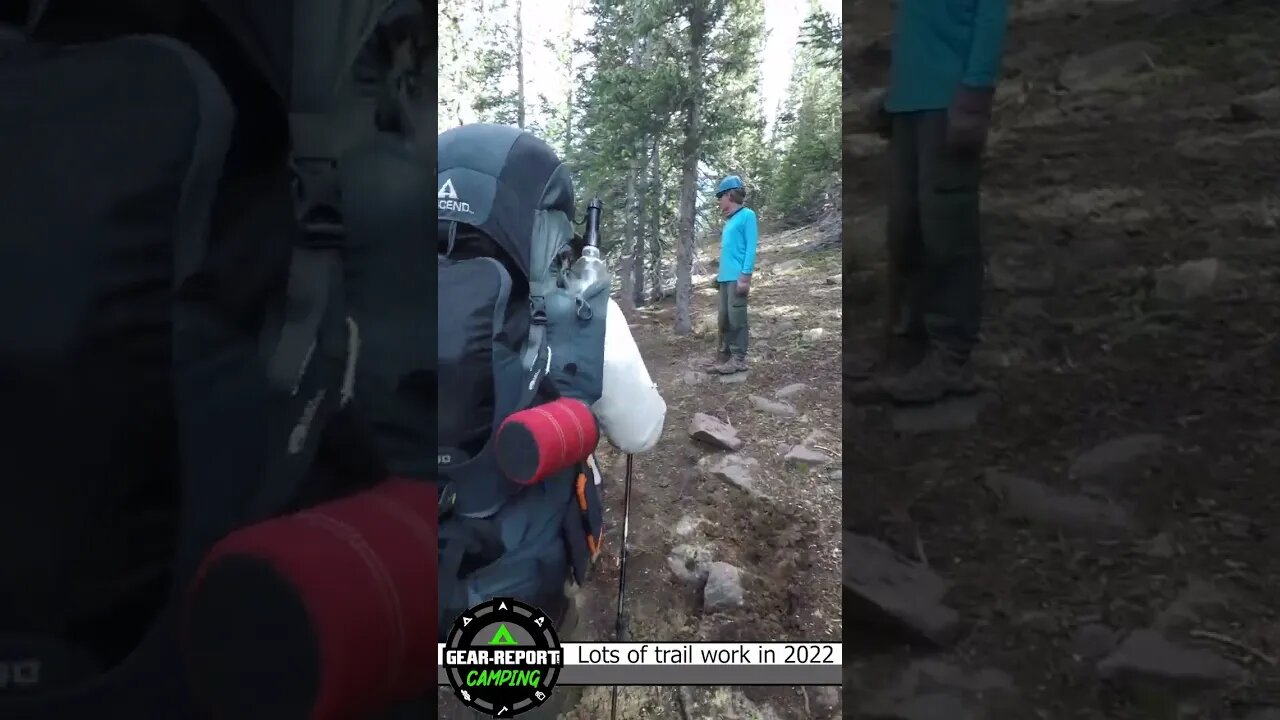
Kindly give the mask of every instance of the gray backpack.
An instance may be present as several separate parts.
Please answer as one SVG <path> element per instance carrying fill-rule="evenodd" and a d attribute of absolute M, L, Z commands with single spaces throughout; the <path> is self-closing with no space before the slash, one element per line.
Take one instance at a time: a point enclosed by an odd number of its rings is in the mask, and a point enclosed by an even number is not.
<path fill-rule="evenodd" d="M 500 472 L 493 447 L 494 432 L 511 414 L 560 397 L 576 398 L 590 405 L 600 398 L 608 292 L 606 286 L 579 300 L 564 287 L 564 272 L 573 256 L 574 195 L 571 174 L 548 145 L 527 132 L 504 126 L 471 124 L 439 135 L 437 167 L 438 337 L 437 377 L 438 477 L 441 501 L 440 544 L 440 602 L 442 634 L 455 616 L 475 603 L 497 596 L 513 597 L 537 606 L 555 618 L 562 612 L 564 582 L 570 578 L 582 583 L 598 545 L 603 520 L 599 492 L 582 468 L 571 469 L 529 488 L 513 484 Z"/>

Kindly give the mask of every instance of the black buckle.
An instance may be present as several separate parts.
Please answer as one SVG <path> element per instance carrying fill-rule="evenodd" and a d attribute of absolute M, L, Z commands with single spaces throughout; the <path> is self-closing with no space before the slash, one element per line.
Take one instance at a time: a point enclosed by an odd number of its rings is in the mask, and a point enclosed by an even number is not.
<path fill-rule="evenodd" d="M 336 162 L 325 158 L 308 158 L 290 157 L 291 191 L 293 198 L 296 223 L 302 230 L 298 243 L 304 247 L 316 249 L 330 249 L 340 246 L 345 236 L 344 221 L 340 210 L 341 198 Z"/>
<path fill-rule="evenodd" d="M 547 314 L 545 304 L 545 297 L 538 295 L 530 297 L 530 323 L 536 325 L 547 325 Z"/>

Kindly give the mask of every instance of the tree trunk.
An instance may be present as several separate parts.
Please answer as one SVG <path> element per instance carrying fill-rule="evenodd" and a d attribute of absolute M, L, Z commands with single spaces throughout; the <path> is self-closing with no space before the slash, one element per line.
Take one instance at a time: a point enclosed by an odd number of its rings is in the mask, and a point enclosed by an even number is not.
<path fill-rule="evenodd" d="M 525 126 L 525 87 L 523 47 L 523 0 L 516 0 L 516 46 L 515 50 L 516 56 L 517 82 L 518 86 L 517 93 L 517 125 L 523 130 Z"/>
<path fill-rule="evenodd" d="M 566 31 L 567 35 L 568 50 L 566 54 L 565 78 L 574 78 L 574 47 L 573 20 L 577 10 L 578 3 L 574 0 L 570 0 L 566 5 L 567 9 Z M 574 93 L 575 82 L 570 82 L 566 95 L 564 112 L 563 145 L 565 155 L 569 154 L 571 146 L 573 123 Z"/>
<path fill-rule="evenodd" d="M 643 265 L 643 253 L 636 251 L 642 247 L 638 240 L 641 233 L 637 232 L 636 211 L 636 196 L 637 170 L 634 161 L 627 177 L 626 196 L 626 204 L 624 212 L 625 234 L 624 247 L 629 249 L 630 255 L 621 268 L 621 295 L 624 305 L 633 310 L 637 303 L 636 279 L 642 280 L 642 274 L 635 272 L 634 267 Z"/>
<path fill-rule="evenodd" d="M 648 296 L 660 300 L 662 287 L 661 266 L 660 222 L 663 197 L 661 189 L 660 154 L 660 140 L 656 135 L 652 141 L 650 177 L 649 186 L 649 221 L 648 236 L 652 267 L 650 277 L 652 284 L 652 289 Z"/>
<path fill-rule="evenodd" d="M 686 101 L 684 136 L 681 161 L 682 169 L 679 221 L 679 235 L 677 245 L 675 331 L 676 335 L 687 335 L 692 331 L 691 311 L 692 289 L 691 278 L 694 249 L 696 201 L 701 125 L 701 111 L 702 55 L 707 19 L 701 0 L 693 0 L 689 20 L 689 69 L 690 86 L 695 89 Z"/>
<path fill-rule="evenodd" d="M 645 305 L 645 271 L 647 248 L 646 238 L 648 234 L 646 230 L 646 217 L 649 213 L 649 207 L 656 204 L 647 184 L 643 187 L 646 192 L 638 194 L 643 200 L 638 202 L 635 210 L 634 225 L 635 229 L 632 256 L 635 260 L 631 269 L 634 275 L 633 285 L 634 301 L 637 306 Z"/>

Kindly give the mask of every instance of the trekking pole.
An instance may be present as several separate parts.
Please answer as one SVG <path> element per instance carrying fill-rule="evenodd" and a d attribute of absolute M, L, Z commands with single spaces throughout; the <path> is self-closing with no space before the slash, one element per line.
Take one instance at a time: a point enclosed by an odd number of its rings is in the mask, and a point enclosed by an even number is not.
<path fill-rule="evenodd" d="M 629 453 L 626 457 L 623 524 L 620 552 L 619 585 L 615 634 L 617 642 L 625 642 L 626 630 L 624 603 L 626 579 L 627 542 L 629 526 L 629 510 L 633 472 L 633 456 Z M 618 685 L 612 687 L 610 719 L 616 720 L 616 710 L 618 694 Z"/>

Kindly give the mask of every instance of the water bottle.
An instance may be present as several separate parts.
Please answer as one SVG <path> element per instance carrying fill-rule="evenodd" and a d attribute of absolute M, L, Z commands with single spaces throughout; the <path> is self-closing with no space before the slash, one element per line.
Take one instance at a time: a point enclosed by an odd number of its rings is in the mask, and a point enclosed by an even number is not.
<path fill-rule="evenodd" d="M 599 199 L 593 199 L 588 205 L 586 217 L 585 244 L 581 255 L 570 268 L 566 288 L 574 298 L 578 317 L 585 321 L 591 318 L 592 310 L 586 298 L 592 297 L 602 288 L 606 288 L 611 285 L 612 279 L 608 266 L 602 258 L 598 247 L 599 241 L 599 226 L 602 204 Z"/>

